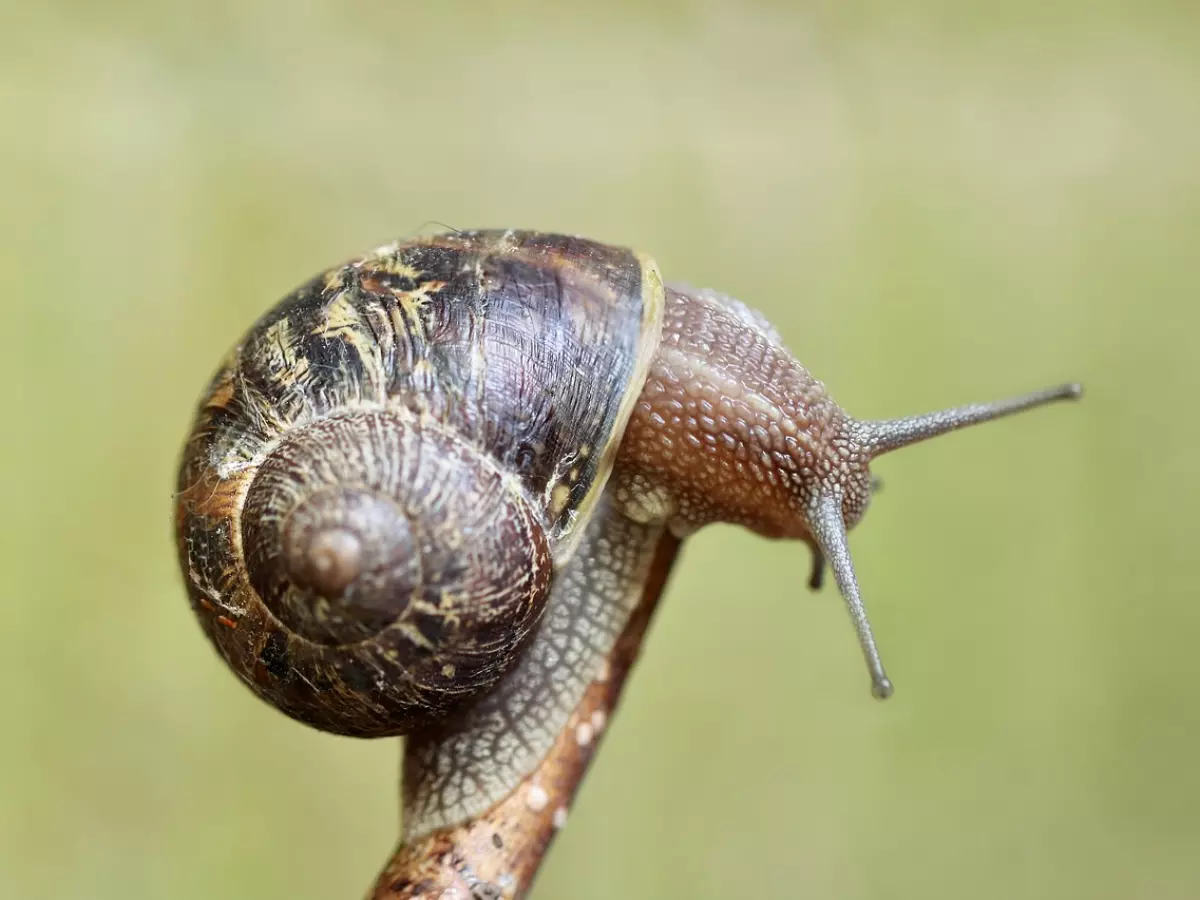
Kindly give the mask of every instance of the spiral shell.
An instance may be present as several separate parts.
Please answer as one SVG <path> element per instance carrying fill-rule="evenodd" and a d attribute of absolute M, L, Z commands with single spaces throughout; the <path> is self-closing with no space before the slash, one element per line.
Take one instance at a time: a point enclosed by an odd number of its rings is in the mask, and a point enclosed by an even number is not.
<path fill-rule="evenodd" d="M 570 557 L 611 471 L 616 448 L 658 341 L 664 292 L 656 265 L 644 255 L 584 240 L 529 232 L 486 231 L 445 235 L 390 245 L 318 276 L 291 293 L 251 328 L 213 379 L 200 405 L 180 466 L 176 510 L 178 552 L 193 608 L 218 652 L 251 689 L 289 715 L 325 730 L 362 736 L 408 733 L 435 721 L 497 681 L 513 664 L 540 619 L 554 574 Z"/>

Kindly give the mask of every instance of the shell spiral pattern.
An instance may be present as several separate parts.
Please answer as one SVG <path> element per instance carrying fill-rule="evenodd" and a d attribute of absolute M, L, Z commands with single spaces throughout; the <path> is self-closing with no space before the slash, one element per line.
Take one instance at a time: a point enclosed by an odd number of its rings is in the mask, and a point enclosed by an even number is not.
<path fill-rule="evenodd" d="M 511 670 L 535 631 L 551 593 L 552 574 L 571 556 L 607 478 L 647 363 L 647 347 L 661 314 L 662 283 L 652 262 L 630 251 L 576 239 L 520 231 L 449 234 L 386 247 L 309 280 L 255 323 L 222 366 L 202 400 L 181 462 L 176 499 L 176 543 L 194 611 L 219 654 L 253 691 L 292 717 L 331 732 L 367 737 L 412 733 L 443 718 Z"/>

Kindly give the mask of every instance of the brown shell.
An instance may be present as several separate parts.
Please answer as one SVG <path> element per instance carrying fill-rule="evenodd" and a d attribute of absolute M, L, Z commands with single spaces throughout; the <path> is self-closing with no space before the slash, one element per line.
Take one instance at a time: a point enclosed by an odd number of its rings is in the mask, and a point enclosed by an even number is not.
<path fill-rule="evenodd" d="M 431 720 L 500 678 L 536 624 L 548 587 L 549 569 L 568 559 L 605 481 L 658 340 L 664 297 L 654 261 L 631 251 L 571 237 L 510 230 L 442 234 L 388 246 L 309 280 L 261 318 L 229 356 L 204 396 L 180 466 L 176 514 L 180 562 L 194 610 L 218 651 L 251 688 L 290 715 L 332 732 L 368 735 L 405 733 Z M 412 516 L 426 581 L 367 626 L 349 619 L 365 607 L 318 602 L 313 612 L 299 590 L 258 569 L 278 564 L 277 531 L 304 494 L 340 480 L 363 484 Z M 255 524 L 242 520 L 248 496 L 253 500 Z M 452 551 L 430 544 L 432 533 L 446 538 Z M 312 464 L 320 471 L 311 478 L 296 474 Z M 418 452 L 424 468 L 401 456 Z M 492 559 L 518 545 L 508 560 Z"/>

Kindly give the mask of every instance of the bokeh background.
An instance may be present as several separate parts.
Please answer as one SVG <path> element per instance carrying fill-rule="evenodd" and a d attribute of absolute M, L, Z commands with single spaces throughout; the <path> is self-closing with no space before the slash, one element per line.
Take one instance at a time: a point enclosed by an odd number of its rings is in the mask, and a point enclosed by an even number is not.
<path fill-rule="evenodd" d="M 303 729 L 255 701 L 216 661 L 187 612 L 168 534 L 174 463 L 197 394 L 222 353 L 268 304 L 315 271 L 389 238 L 435 227 L 519 226 L 572 231 L 648 249 L 671 277 L 728 290 L 768 313 L 798 355 L 854 414 L 886 417 L 1080 378 L 1088 398 L 889 456 L 876 467 L 887 484 L 852 543 L 897 697 L 874 703 L 837 593 L 808 594 L 806 551 L 717 526 L 689 542 L 623 705 L 534 894 L 542 898 L 1193 898 L 1200 895 L 1200 732 L 1194 655 L 1200 624 L 1195 563 L 1200 221 L 1200 14 L 1192 2 L 810 2 L 427 3 L 301 0 L 180 2 L 42 2 L 0 4 L 0 258 L 3 274 L 0 728 L 0 898 L 352 898 L 363 893 L 396 839 L 398 743 L 342 740 Z"/>

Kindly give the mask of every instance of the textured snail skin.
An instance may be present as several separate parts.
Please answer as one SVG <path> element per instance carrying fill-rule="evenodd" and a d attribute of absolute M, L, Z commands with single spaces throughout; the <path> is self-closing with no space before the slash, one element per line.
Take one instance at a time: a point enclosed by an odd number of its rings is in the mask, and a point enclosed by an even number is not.
<path fill-rule="evenodd" d="M 763 536 L 813 541 L 808 511 L 815 490 L 834 480 L 842 492 L 846 527 L 852 527 L 865 512 L 871 491 L 867 456 L 854 440 L 853 422 L 829 396 L 824 386 L 794 359 L 769 321 L 739 301 L 719 292 L 668 285 L 662 339 L 622 442 L 616 492 L 626 514 L 641 521 L 666 520 L 680 537 L 717 520 L 743 525 Z"/>
<path fill-rule="evenodd" d="M 518 665 L 492 690 L 447 721 L 409 739 L 405 754 L 403 786 L 404 831 L 406 840 L 464 820 L 494 805 L 539 764 L 562 730 L 589 684 L 594 680 L 637 603 L 663 527 L 636 523 L 614 511 L 611 498 L 604 498 L 576 554 L 556 577 L 551 600 L 536 636 Z"/>

